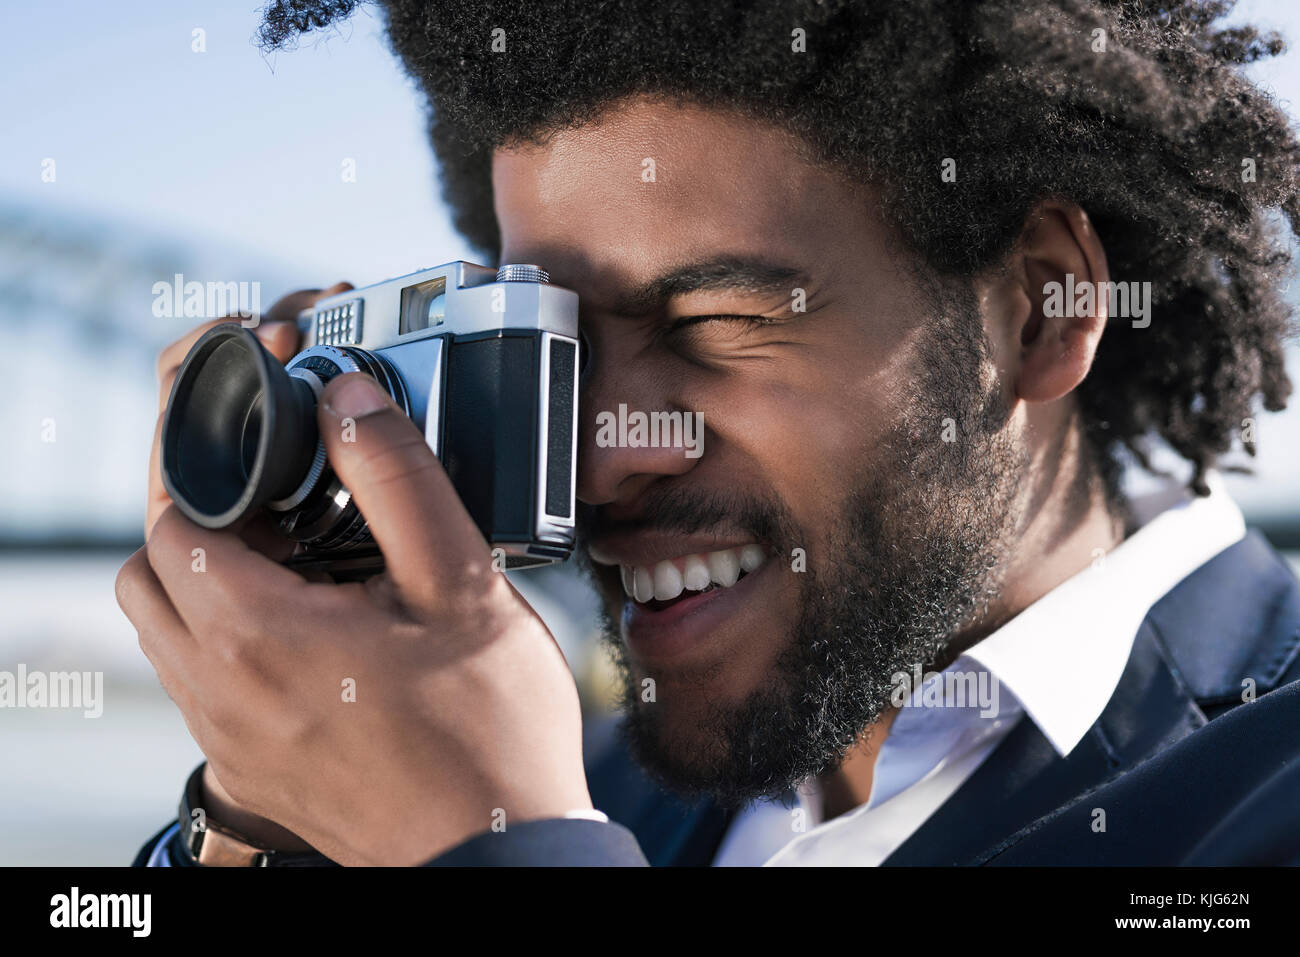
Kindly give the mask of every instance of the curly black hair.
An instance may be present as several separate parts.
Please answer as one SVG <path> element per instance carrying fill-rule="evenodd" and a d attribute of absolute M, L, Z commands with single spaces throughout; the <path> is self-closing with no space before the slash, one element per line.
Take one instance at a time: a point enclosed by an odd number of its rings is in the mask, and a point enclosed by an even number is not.
<path fill-rule="evenodd" d="M 458 229 L 489 256 L 500 251 L 490 177 L 490 154 L 501 145 L 544 141 L 549 132 L 588 122 L 623 96 L 650 94 L 741 111 L 796 130 L 823 161 L 882 188 L 887 214 L 910 247 L 941 276 L 964 278 L 1005 261 L 1040 200 L 1072 200 L 1088 212 L 1104 244 L 1114 281 L 1152 283 L 1152 321 L 1146 329 L 1112 316 L 1089 375 L 1077 392 L 1086 432 L 1113 492 L 1125 449 L 1150 469 L 1149 440 L 1158 435 L 1192 465 L 1192 488 L 1205 495 L 1204 473 L 1238 442 L 1254 455 L 1249 419 L 1257 402 L 1270 412 L 1283 408 L 1292 387 L 1284 368 L 1284 347 L 1294 330 L 1284 294 L 1290 263 L 1283 218 L 1293 234 L 1300 228 L 1296 137 L 1284 112 L 1238 68 L 1284 49 L 1278 35 L 1218 24 L 1233 2 L 1107 0 L 901 0 L 885 5 L 839 0 L 527 0 L 383 0 L 391 45 L 429 100 L 431 136 Z M 260 40 L 270 50 L 351 13 L 358 0 L 276 0 L 265 11 Z M 944 182 L 939 169 L 947 157 L 956 160 L 957 181 Z"/>

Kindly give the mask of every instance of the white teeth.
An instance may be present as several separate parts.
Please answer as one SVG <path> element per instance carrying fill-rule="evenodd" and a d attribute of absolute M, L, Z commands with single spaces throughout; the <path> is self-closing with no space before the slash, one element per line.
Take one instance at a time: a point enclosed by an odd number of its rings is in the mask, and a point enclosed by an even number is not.
<path fill-rule="evenodd" d="M 741 569 L 739 559 L 734 548 L 710 553 L 707 557 L 707 561 L 711 580 L 724 587 L 729 587 L 735 584 L 739 577 Z"/>
<path fill-rule="evenodd" d="M 649 602 L 654 596 L 654 589 L 653 578 L 649 569 L 637 565 L 634 571 L 633 594 L 634 599 L 639 602 Z"/>
<path fill-rule="evenodd" d="M 670 600 L 679 596 L 683 589 L 683 575 L 672 562 L 665 560 L 656 564 L 653 570 L 654 596 L 657 600 L 664 601 Z"/>
<path fill-rule="evenodd" d="M 703 558 L 697 554 L 686 557 L 683 578 L 684 588 L 694 591 L 702 591 L 710 585 L 710 579 L 708 566 Z"/>
<path fill-rule="evenodd" d="M 747 573 L 755 570 L 763 564 L 766 556 L 761 546 L 751 544 L 740 548 L 739 561 L 741 570 Z"/>
<path fill-rule="evenodd" d="M 720 550 L 704 554 L 692 554 L 683 558 L 661 561 L 652 566 L 619 566 L 624 592 L 638 602 L 644 603 L 652 600 L 669 601 L 679 597 L 684 590 L 698 592 L 714 586 L 729 587 L 735 585 L 741 574 L 755 571 L 765 563 L 767 555 L 763 548 L 756 544 Z"/>

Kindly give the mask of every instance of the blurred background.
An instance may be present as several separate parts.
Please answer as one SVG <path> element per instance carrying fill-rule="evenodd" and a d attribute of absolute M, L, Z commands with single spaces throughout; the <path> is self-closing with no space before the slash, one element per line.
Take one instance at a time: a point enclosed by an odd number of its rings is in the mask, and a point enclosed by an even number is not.
<path fill-rule="evenodd" d="M 157 407 L 156 353 L 199 320 L 154 315 L 155 282 L 259 282 L 263 309 L 287 291 L 348 280 L 360 285 L 475 254 L 451 228 L 439 191 L 420 98 L 387 49 L 375 13 L 363 7 L 343 26 L 312 36 L 298 51 L 264 55 L 252 44 L 259 4 L 140 0 L 126 5 L 48 0 L 37 5 L 6 5 L 0 37 L 0 131 L 0 333 L 12 361 L 0 414 L 0 670 L 103 671 L 105 708 L 98 719 L 61 709 L 0 709 L 0 864 L 128 864 L 141 842 L 174 816 L 182 783 L 201 756 L 142 653 L 112 594 L 117 568 L 141 542 L 146 467 Z M 1228 477 L 1229 487 L 1252 521 L 1300 566 L 1300 400 L 1285 414 L 1260 419 L 1255 478 Z M 571 567 L 512 576 L 561 640 L 591 710 L 604 708 L 609 694 L 608 667 L 593 638 L 595 602 Z M 1300 100 L 1300 51 L 1251 70 L 1292 111 Z M 1232 19 L 1267 23 L 1300 42 L 1300 11 L 1287 0 L 1242 2 Z M 1300 352 L 1293 349 L 1289 368 L 1300 383 Z"/>

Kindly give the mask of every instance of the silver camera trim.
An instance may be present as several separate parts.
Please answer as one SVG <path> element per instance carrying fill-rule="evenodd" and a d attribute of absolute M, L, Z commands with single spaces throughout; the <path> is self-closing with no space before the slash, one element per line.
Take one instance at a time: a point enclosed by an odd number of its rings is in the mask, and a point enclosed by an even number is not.
<path fill-rule="evenodd" d="M 579 346 L 577 339 L 545 332 L 540 339 L 541 348 L 539 386 L 540 390 L 537 465 L 537 510 L 539 517 L 535 531 L 535 537 L 542 539 L 566 536 L 566 531 L 575 528 L 576 497 L 574 484 L 576 480 L 577 436 L 578 425 L 576 397 L 577 393 Z M 551 379 L 551 353 L 550 346 L 553 341 L 569 342 L 574 346 L 574 369 L 573 392 L 575 398 L 572 407 L 570 463 L 573 467 L 570 483 L 570 497 L 571 505 L 569 517 L 555 516 L 546 511 L 546 494 L 548 487 L 549 441 L 551 421 L 549 406 Z"/>
<path fill-rule="evenodd" d="M 406 384 L 408 415 L 422 428 L 427 446 L 442 458 L 442 423 L 447 371 L 447 338 L 510 330 L 539 332 L 540 359 L 538 367 L 539 414 L 533 513 L 533 542 L 493 542 L 508 555 L 530 560 L 535 564 L 552 562 L 573 548 L 576 511 L 579 361 L 578 300 L 575 292 L 549 283 L 547 274 L 537 266 L 512 264 L 493 269 L 461 260 L 417 271 L 320 300 L 297 316 L 305 351 L 317 346 L 356 347 L 382 356 Z M 570 459 L 570 517 L 552 515 L 546 511 L 551 379 L 550 344 L 558 339 L 575 345 Z M 403 290 L 443 279 L 444 321 L 434 326 L 401 333 Z M 339 327 L 340 334 L 354 330 L 357 334 L 335 341 L 332 313 L 349 306 L 356 323 Z M 432 339 L 427 348 L 407 350 L 396 347 Z M 318 342 L 320 330 L 332 333 Z"/>

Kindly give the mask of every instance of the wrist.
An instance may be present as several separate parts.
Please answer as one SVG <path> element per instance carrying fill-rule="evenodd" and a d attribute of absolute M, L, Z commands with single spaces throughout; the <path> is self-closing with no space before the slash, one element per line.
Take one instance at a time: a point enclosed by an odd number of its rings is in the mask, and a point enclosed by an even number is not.
<path fill-rule="evenodd" d="M 309 844 L 292 832 L 276 823 L 246 810 L 237 804 L 220 784 L 210 764 L 204 764 L 197 796 L 208 825 L 215 825 L 238 835 L 248 842 L 266 850 L 295 853 L 314 850 Z"/>
<path fill-rule="evenodd" d="M 231 800 L 205 763 L 191 774 L 183 791 L 179 812 L 179 829 L 174 847 L 183 864 L 213 867 L 329 866 L 335 863 L 317 852 L 295 835 L 275 823 L 246 811 Z"/>

